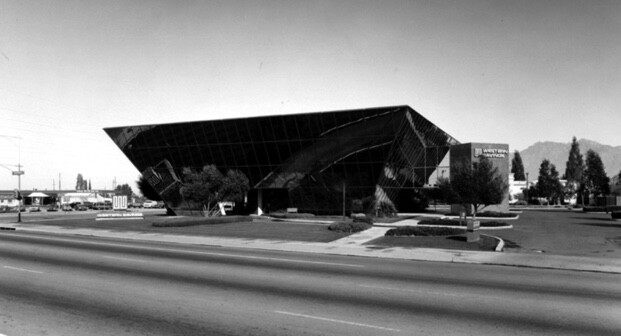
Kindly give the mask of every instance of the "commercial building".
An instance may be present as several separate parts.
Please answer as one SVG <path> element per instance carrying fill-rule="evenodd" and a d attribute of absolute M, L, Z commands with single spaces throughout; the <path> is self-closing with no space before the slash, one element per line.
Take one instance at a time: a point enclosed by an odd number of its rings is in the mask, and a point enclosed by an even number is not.
<path fill-rule="evenodd" d="M 506 144 L 480 143 L 466 143 L 453 146 L 450 151 L 450 166 L 453 167 L 460 164 L 466 164 L 471 166 L 475 162 L 481 157 L 487 158 L 497 170 L 498 174 L 503 178 L 503 182 L 509 186 L 509 146 Z M 490 205 L 485 208 L 486 211 L 509 212 L 509 193 L 506 193 L 505 197 L 500 204 Z M 462 205 L 454 205 L 451 212 L 459 212 Z M 473 209 L 465 209 L 469 214 Z"/>
<path fill-rule="evenodd" d="M 460 143 L 407 105 L 378 108 L 190 122 L 105 128 L 109 136 L 175 212 L 201 211 L 181 196 L 180 189 L 183 185 L 183 168 L 199 170 L 204 166 L 213 164 L 223 171 L 231 169 L 242 171 L 250 181 L 250 189 L 243 205 L 237 204 L 238 211 L 249 213 L 290 209 L 317 214 L 335 214 L 350 213 L 356 206 L 393 207 L 402 212 L 407 212 L 418 190 L 449 170 L 447 157 L 450 147 Z"/>

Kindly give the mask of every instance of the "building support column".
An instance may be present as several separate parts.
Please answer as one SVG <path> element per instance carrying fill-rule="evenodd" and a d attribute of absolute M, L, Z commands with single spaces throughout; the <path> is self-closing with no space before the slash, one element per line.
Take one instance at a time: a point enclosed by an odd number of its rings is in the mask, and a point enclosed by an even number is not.
<path fill-rule="evenodd" d="M 262 189 L 258 188 L 260 189 L 257 189 L 257 213 L 258 215 L 262 215 L 263 214 L 262 207 L 263 207 L 262 202 Z"/>

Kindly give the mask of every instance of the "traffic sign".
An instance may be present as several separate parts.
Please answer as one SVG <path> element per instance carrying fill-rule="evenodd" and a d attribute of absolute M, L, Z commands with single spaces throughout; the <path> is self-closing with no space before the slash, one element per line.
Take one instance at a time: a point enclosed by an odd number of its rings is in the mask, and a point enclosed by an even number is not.
<path fill-rule="evenodd" d="M 12 174 L 13 175 L 24 175 L 25 172 L 21 170 L 17 171 L 13 171 Z"/>

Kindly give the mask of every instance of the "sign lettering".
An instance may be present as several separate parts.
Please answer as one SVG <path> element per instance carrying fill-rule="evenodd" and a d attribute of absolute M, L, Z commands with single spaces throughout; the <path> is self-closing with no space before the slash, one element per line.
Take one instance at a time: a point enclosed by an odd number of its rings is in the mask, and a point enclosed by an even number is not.
<path fill-rule="evenodd" d="M 505 149 L 487 149 L 475 148 L 475 152 L 474 156 L 476 157 L 483 156 L 489 158 L 506 158 L 509 153 L 509 151 Z"/>

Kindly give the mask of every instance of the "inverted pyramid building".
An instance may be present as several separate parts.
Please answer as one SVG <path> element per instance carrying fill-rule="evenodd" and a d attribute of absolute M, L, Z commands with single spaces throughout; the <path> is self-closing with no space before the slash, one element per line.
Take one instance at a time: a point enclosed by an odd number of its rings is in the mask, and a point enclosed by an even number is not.
<path fill-rule="evenodd" d="M 237 202 L 236 210 L 241 213 L 271 212 L 295 208 L 299 212 L 319 214 L 341 214 L 359 210 L 370 211 L 382 207 L 395 207 L 398 211 L 407 212 L 418 189 L 424 187 L 438 170 L 452 145 L 460 143 L 408 106 L 391 106 L 378 108 L 190 122 L 106 128 L 105 131 L 166 202 L 167 206 L 178 213 L 200 211 L 180 194 L 184 182 L 182 172 L 184 168 L 199 170 L 206 165 L 214 164 L 223 172 L 233 169 L 243 172 L 249 179 L 251 188 L 244 202 Z"/>

